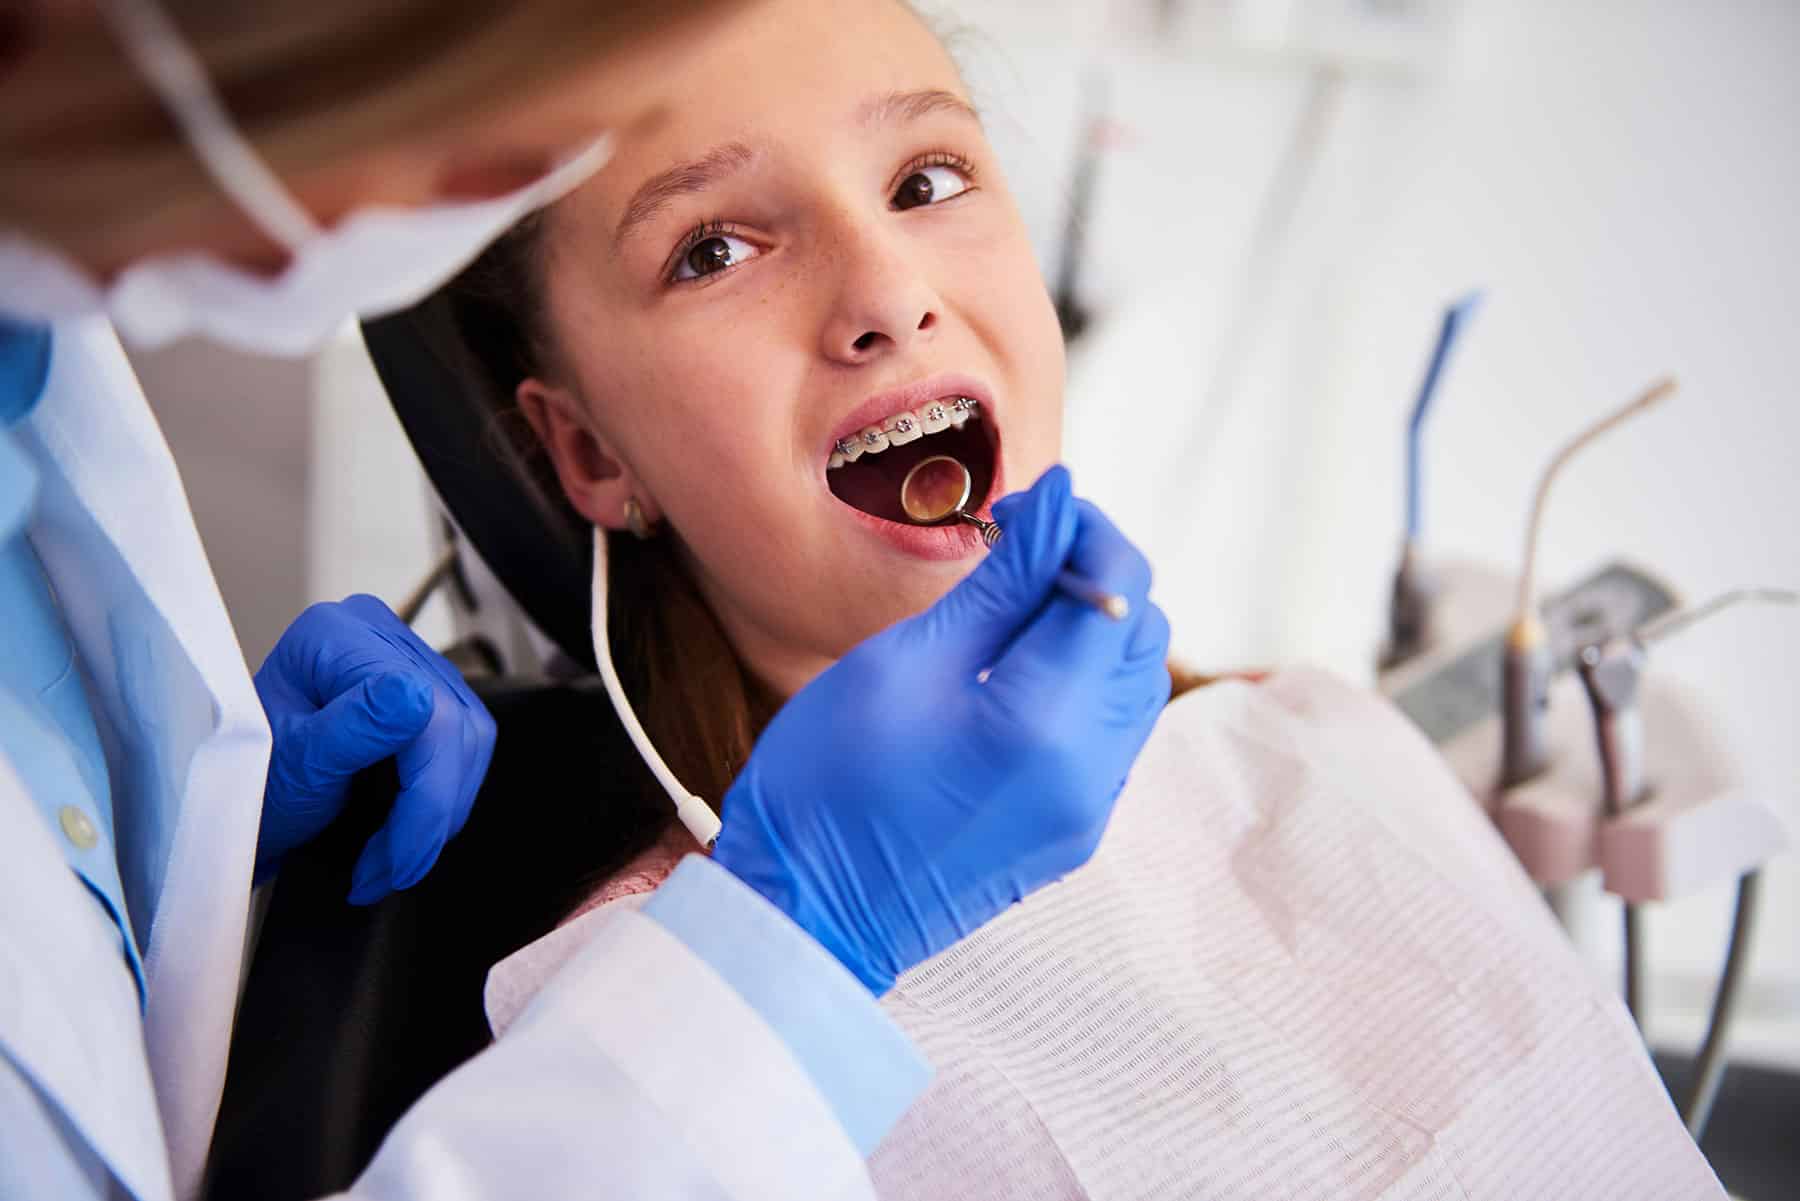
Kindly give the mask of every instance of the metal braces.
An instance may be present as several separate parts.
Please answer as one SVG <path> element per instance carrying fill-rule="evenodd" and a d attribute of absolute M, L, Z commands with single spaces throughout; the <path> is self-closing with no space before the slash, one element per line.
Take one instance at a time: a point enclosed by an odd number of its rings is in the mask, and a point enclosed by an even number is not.
<path fill-rule="evenodd" d="M 979 401 L 968 397 L 959 397 L 950 403 L 952 409 L 961 413 L 973 414 L 979 407 Z M 855 449 L 856 437 L 838 439 L 834 446 L 837 452 L 847 456 Z M 911 431 L 913 427 L 912 418 L 902 417 L 895 423 L 894 430 L 903 434 Z M 868 447 L 873 448 L 878 442 L 879 434 L 871 432 L 858 435 Z"/>

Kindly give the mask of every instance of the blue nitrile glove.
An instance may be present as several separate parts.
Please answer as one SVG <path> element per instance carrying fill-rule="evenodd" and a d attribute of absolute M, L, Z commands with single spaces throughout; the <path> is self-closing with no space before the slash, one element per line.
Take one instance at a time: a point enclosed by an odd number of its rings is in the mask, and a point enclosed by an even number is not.
<path fill-rule="evenodd" d="M 424 643 L 379 598 L 359 595 L 310 607 L 289 627 L 254 678 L 274 736 L 256 857 L 258 883 L 273 873 L 285 853 L 318 835 L 342 810 L 352 774 L 390 757 L 396 758 L 401 789 L 389 816 L 358 857 L 349 900 L 364 905 L 416 883 L 431 868 L 447 840 L 462 828 L 491 759 L 496 733 L 494 721 L 454 666 Z"/>
<path fill-rule="evenodd" d="M 756 889 L 820 942 L 879 997 L 905 969 L 950 946 L 1029 893 L 1087 862 L 1101 837 L 1117 795 L 1169 695 L 1167 619 L 1147 598 L 1151 572 L 1144 558 L 1095 507 L 1072 498 L 1068 473 L 1059 466 L 1024 494 L 1005 497 L 993 510 L 1006 535 L 974 572 L 932 608 L 865 641 L 803 689 L 775 717 L 724 800 L 715 860 Z M 1132 615 L 1120 623 L 1054 589 L 1054 577 L 1065 567 L 1130 601 Z"/>

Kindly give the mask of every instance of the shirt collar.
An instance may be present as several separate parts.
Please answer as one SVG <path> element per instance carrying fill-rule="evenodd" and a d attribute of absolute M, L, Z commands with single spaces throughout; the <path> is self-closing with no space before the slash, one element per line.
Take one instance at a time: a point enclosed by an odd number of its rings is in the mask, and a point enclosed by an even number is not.
<path fill-rule="evenodd" d="M 50 361 L 51 331 L 47 325 L 19 323 L 0 316 L 0 546 L 16 535 L 29 517 L 37 483 L 37 473 L 27 455 L 17 446 L 10 430 L 30 413 L 43 394 Z"/>
<path fill-rule="evenodd" d="M 51 331 L 49 325 L 17 322 L 0 315 L 0 429 L 10 428 L 28 415 L 42 396 L 49 369 L 51 353 Z"/>

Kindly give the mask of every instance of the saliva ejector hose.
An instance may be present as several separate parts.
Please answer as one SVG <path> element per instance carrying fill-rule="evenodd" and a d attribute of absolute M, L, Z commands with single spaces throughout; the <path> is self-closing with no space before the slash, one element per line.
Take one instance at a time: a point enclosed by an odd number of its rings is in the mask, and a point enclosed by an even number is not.
<path fill-rule="evenodd" d="M 611 656 L 608 628 L 608 561 L 605 529 L 596 525 L 593 538 L 592 637 L 596 661 L 604 686 L 623 727 L 638 753 L 673 802 L 678 819 L 700 845 L 710 851 L 722 829 L 719 817 L 705 801 L 685 789 L 654 747 L 624 692 Z"/>

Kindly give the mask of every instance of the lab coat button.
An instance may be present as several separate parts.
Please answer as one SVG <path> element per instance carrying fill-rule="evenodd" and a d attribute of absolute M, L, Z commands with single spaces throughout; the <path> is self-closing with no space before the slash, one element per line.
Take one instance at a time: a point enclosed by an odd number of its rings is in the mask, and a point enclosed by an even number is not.
<path fill-rule="evenodd" d="M 64 805 L 59 812 L 59 820 L 63 833 L 80 850 L 91 850 L 98 842 L 98 832 L 92 820 L 76 805 Z"/>

